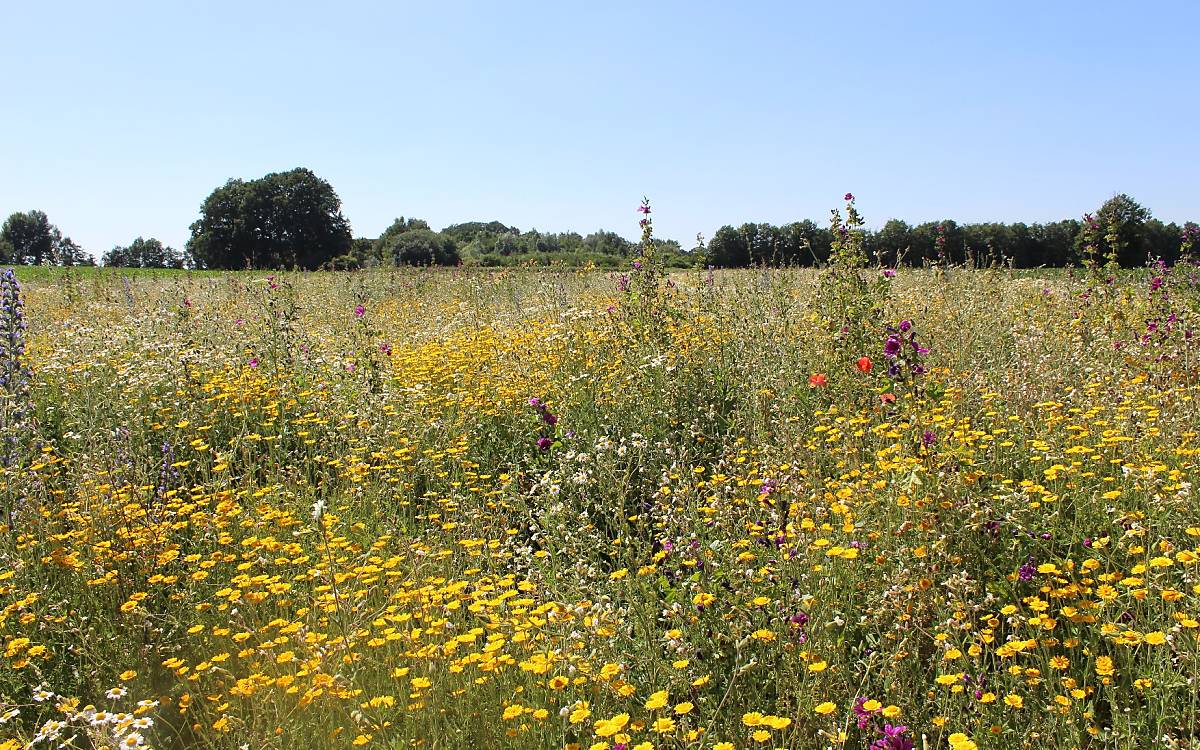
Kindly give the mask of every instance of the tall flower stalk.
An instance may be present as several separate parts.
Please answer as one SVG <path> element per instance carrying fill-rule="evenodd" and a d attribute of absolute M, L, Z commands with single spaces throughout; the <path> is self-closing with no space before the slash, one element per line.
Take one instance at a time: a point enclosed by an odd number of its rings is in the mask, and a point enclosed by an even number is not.
<path fill-rule="evenodd" d="M 0 437 L 0 469 L 7 469 L 16 463 L 20 455 L 30 416 L 30 386 L 31 374 L 25 361 L 27 328 L 20 285 L 12 268 L 0 271 Z M 11 503 L 6 501 L 3 509 L 6 525 L 11 529 L 13 524 Z"/>

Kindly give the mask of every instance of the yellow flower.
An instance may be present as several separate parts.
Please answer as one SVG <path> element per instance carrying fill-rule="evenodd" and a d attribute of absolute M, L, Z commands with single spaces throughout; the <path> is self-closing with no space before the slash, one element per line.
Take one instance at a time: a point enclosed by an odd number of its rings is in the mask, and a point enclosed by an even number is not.
<path fill-rule="evenodd" d="M 692 703 L 687 701 L 677 704 L 674 708 L 674 710 L 677 715 L 685 715 L 692 711 L 694 707 Z"/>
<path fill-rule="evenodd" d="M 774 730 L 782 730 L 791 725 L 792 720 L 789 718 L 771 715 L 763 717 L 763 723 L 765 724 Z"/>
<path fill-rule="evenodd" d="M 653 693 L 645 703 L 644 706 L 647 710 L 656 710 L 668 704 L 668 692 L 663 690 Z"/>
<path fill-rule="evenodd" d="M 815 712 L 822 715 L 828 715 L 834 712 L 837 707 L 835 703 L 829 701 L 825 701 L 814 708 Z"/>
<path fill-rule="evenodd" d="M 977 745 L 966 735 L 960 732 L 952 733 L 948 738 L 948 742 L 953 750 L 977 750 Z"/>
<path fill-rule="evenodd" d="M 673 732 L 676 728 L 676 724 L 674 720 L 668 717 L 661 717 L 656 719 L 652 726 L 652 730 L 657 733 L 662 734 Z"/>
<path fill-rule="evenodd" d="M 716 744 L 713 748 L 713 750 L 736 750 L 733 744 L 729 742 L 721 742 Z"/>
<path fill-rule="evenodd" d="M 808 665 L 808 670 L 812 672 L 819 672 L 824 671 L 827 667 L 827 661 L 821 660 L 812 663 Z"/>
<path fill-rule="evenodd" d="M 868 712 L 873 712 L 879 710 L 883 705 L 877 700 L 872 699 L 865 701 L 862 705 L 862 709 Z"/>
<path fill-rule="evenodd" d="M 507 706 L 502 715 L 502 719 L 507 721 L 519 717 L 523 712 L 523 707 L 517 704 Z"/>
<path fill-rule="evenodd" d="M 621 713 L 609 719 L 603 719 L 596 722 L 595 727 L 595 735 L 602 737 L 608 737 L 613 735 L 622 730 L 629 722 L 630 716 L 626 713 Z"/>
<path fill-rule="evenodd" d="M 894 705 L 889 705 L 882 710 L 882 716 L 889 719 L 893 719 L 899 717 L 902 713 L 900 708 Z"/>
<path fill-rule="evenodd" d="M 769 731 L 759 729 L 752 733 L 752 738 L 759 743 L 765 743 L 770 739 L 771 735 Z"/>
<path fill-rule="evenodd" d="M 578 724 L 584 721 L 592 715 L 586 703 L 575 708 L 569 715 L 569 722 L 572 724 Z"/>
<path fill-rule="evenodd" d="M 1098 675 L 1103 676 L 1110 676 L 1114 674 L 1115 669 L 1111 658 L 1106 656 L 1101 656 L 1097 658 L 1095 669 Z"/>
<path fill-rule="evenodd" d="M 746 727 L 754 727 L 762 724 L 764 718 L 762 714 L 758 712 L 748 712 L 743 715 L 742 722 Z"/>
<path fill-rule="evenodd" d="M 1155 631 L 1146 634 L 1144 639 L 1147 644 L 1154 645 L 1163 645 L 1166 641 L 1165 634 L 1159 631 Z"/>
<path fill-rule="evenodd" d="M 1020 695 L 1010 694 L 1005 696 L 1004 700 L 1005 704 L 1012 708 L 1017 709 L 1023 708 L 1023 699 Z"/>

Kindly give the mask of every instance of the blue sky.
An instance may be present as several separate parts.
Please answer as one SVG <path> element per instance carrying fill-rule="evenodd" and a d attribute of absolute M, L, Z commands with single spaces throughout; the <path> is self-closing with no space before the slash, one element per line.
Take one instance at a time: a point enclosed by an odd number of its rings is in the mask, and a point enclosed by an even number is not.
<path fill-rule="evenodd" d="M 824 220 L 846 191 L 853 191 L 867 220 L 1047 221 L 1076 216 L 1125 191 L 1165 220 L 1200 219 L 1200 57 L 1194 52 L 1200 2 L 728 2 L 583 3 L 47 2 L 0 6 L 0 63 L 8 88 L 0 114 L 0 214 L 40 208 L 66 233 L 96 255 L 141 235 L 183 247 L 204 197 L 223 182 L 306 165 L 334 186 L 357 236 L 376 236 L 398 215 L 424 217 L 436 228 L 460 221 L 496 219 L 525 229 L 590 231 L 602 227 L 636 238 L 639 199 L 651 197 L 658 234 L 691 246 L 695 234 L 746 221 Z"/>

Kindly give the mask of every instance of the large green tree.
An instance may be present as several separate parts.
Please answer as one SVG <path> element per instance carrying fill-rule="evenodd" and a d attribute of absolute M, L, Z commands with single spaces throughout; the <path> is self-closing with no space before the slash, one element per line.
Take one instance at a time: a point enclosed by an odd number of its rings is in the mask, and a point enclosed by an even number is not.
<path fill-rule="evenodd" d="M 201 207 L 201 218 L 190 226 L 192 233 L 187 249 L 197 267 L 230 269 L 247 268 L 292 268 L 315 269 L 350 250 L 352 241 L 349 224 L 341 213 L 340 200 L 330 184 L 307 169 L 299 168 L 286 172 L 269 174 L 259 179 L 247 181 L 232 179 L 208 196 Z"/>

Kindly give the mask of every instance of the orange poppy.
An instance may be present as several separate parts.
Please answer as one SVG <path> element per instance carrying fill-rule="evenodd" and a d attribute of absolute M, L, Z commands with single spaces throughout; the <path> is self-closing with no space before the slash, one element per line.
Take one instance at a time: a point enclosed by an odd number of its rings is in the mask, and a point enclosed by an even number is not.
<path fill-rule="evenodd" d="M 896 396 L 891 393 L 883 393 L 880 397 L 882 404 L 887 405 L 891 405 L 896 403 Z"/>
<path fill-rule="evenodd" d="M 809 382 L 810 386 L 815 387 L 823 387 L 827 384 L 826 375 L 821 373 L 815 373 L 810 375 Z"/>
<path fill-rule="evenodd" d="M 865 374 L 870 374 L 873 369 L 873 361 L 868 357 L 864 356 L 857 359 L 856 366 L 859 371 Z"/>

